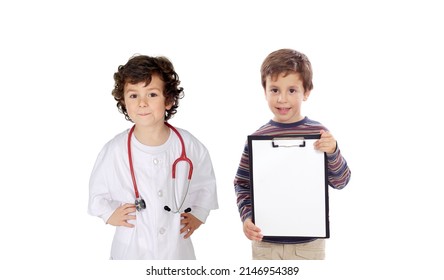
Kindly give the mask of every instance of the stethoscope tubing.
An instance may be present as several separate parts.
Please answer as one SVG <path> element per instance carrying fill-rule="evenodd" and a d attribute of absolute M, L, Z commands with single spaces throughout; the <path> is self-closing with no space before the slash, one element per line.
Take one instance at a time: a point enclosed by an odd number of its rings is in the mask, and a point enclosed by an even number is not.
<path fill-rule="evenodd" d="M 176 128 L 169 124 L 170 123 L 165 122 L 166 125 L 175 132 L 179 139 L 181 144 L 181 153 L 180 157 L 175 160 L 172 167 L 172 178 L 175 179 L 176 177 L 176 168 L 177 164 L 181 161 L 186 161 L 189 165 L 188 180 L 192 180 L 191 179 L 193 172 L 193 166 L 192 162 L 186 155 L 185 147 L 183 138 L 182 137 Z"/>
<path fill-rule="evenodd" d="M 183 138 L 182 137 L 176 128 L 169 124 L 170 123 L 165 122 L 165 126 L 166 125 L 178 136 L 181 146 L 181 153 L 180 157 L 175 160 L 172 166 L 172 178 L 175 183 L 176 176 L 176 170 L 178 162 L 184 161 L 189 164 L 188 178 L 187 176 L 188 182 L 185 195 L 182 201 L 180 206 L 178 206 L 176 196 L 176 187 L 174 183 L 174 187 L 173 194 L 176 208 L 176 211 L 171 211 L 174 213 L 178 213 L 184 204 L 186 195 L 188 194 L 190 183 L 192 177 L 193 171 L 193 164 L 191 160 L 186 156 L 186 152 Z M 136 181 L 133 163 L 131 145 L 131 138 L 135 128 L 135 124 L 130 130 L 128 136 L 127 146 L 128 150 L 128 158 L 131 176 L 133 184 L 134 192 L 136 197 L 136 201 L 144 201 L 140 197 Z"/>
<path fill-rule="evenodd" d="M 136 200 L 139 199 L 139 194 L 136 182 L 133 164 L 131 146 L 131 138 L 135 128 L 135 124 L 130 130 L 129 132 L 127 144 L 128 150 L 128 155 L 130 171 L 132 179 Z"/>

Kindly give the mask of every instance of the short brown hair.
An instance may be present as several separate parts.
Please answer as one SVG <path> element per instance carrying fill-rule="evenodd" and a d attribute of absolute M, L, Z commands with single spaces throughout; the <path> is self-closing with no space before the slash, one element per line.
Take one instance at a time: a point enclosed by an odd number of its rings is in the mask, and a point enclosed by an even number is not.
<path fill-rule="evenodd" d="M 312 77 L 313 75 L 311 64 L 307 56 L 295 50 L 291 49 L 280 49 L 269 54 L 265 59 L 262 64 L 261 69 L 261 80 L 264 90 L 266 86 L 266 79 L 268 75 L 273 78 L 280 74 L 284 73 L 285 76 L 290 72 L 295 72 L 300 74 L 303 82 L 304 90 L 309 91 L 313 89 Z"/>
<path fill-rule="evenodd" d="M 118 71 L 114 73 L 114 77 L 115 85 L 112 94 L 117 102 L 118 111 L 124 114 L 127 120 L 131 121 L 124 103 L 124 87 L 127 83 L 136 84 L 141 82 L 145 82 L 148 85 L 151 81 L 153 75 L 158 75 L 161 80 L 165 83 L 165 88 L 162 90 L 165 97 L 165 105 L 173 104 L 172 105 L 171 109 L 165 111 L 165 121 L 171 118 L 177 111 L 179 104 L 179 99 L 183 98 L 183 88 L 179 86 L 180 82 L 178 74 L 175 71 L 171 61 L 167 58 L 162 56 L 158 57 L 152 57 L 144 55 L 136 55 L 129 59 L 127 63 L 118 67 Z"/>

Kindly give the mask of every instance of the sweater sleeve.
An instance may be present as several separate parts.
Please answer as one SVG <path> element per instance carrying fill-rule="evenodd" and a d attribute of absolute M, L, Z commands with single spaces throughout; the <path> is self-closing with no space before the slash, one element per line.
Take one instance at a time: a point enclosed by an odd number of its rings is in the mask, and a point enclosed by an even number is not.
<path fill-rule="evenodd" d="M 338 146 L 334 153 L 327 155 L 328 182 L 330 186 L 336 189 L 342 189 L 347 185 L 349 181 L 351 176 L 351 172 L 345 159 L 341 154 L 339 147 Z"/>
<path fill-rule="evenodd" d="M 237 204 L 241 219 L 242 223 L 248 218 L 252 216 L 252 208 L 250 186 L 249 158 L 248 144 L 246 144 L 243 151 L 238 169 L 235 177 L 234 182 L 235 191 L 237 199 Z"/>

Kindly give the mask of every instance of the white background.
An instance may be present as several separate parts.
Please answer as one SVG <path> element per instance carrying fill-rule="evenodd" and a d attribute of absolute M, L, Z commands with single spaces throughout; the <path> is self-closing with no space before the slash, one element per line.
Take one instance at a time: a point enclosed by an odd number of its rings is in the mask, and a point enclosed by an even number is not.
<path fill-rule="evenodd" d="M 145 279 L 144 271 L 152 262 L 108 262 L 113 229 L 97 218 L 87 215 L 88 183 L 90 173 L 99 150 L 110 138 L 130 125 L 117 110 L 111 94 L 114 71 L 134 54 L 164 55 L 172 59 L 186 93 L 171 124 L 188 130 L 200 139 L 210 151 L 217 177 L 220 209 L 211 213 L 207 222 L 193 236 L 198 262 L 153 262 L 155 266 L 209 265 L 232 268 L 242 265 L 298 265 L 302 270 L 296 279 L 317 279 L 327 276 L 337 279 L 373 279 L 378 276 L 399 278 L 408 276 L 435 279 L 442 277 L 443 224 L 442 181 L 442 111 L 444 48 L 442 37 L 444 22 L 440 1 L 189 1 L 3 1 L 0 5 L 1 146 L 0 205 L 1 221 L 0 240 L 1 274 L 9 274 L 8 279 L 22 279 L 26 277 L 69 278 L 88 277 Z M 266 55 L 279 48 L 293 48 L 303 52 L 310 58 L 314 71 L 314 90 L 302 109 L 307 116 L 326 125 L 336 137 L 352 171 L 352 179 L 347 189 L 330 192 L 331 237 L 327 242 L 327 260 L 320 262 L 250 262 L 250 242 L 244 237 L 236 206 L 232 183 L 247 135 L 271 118 L 260 83 L 259 68 Z"/>

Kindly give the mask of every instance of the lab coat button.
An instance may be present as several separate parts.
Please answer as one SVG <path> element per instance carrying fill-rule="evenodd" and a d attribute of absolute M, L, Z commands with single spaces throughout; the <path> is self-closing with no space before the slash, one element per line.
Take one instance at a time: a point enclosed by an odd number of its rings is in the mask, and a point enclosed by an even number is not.
<path fill-rule="evenodd" d="M 165 232 L 165 228 L 161 227 L 163 228 L 160 228 L 159 232 L 162 236 Z"/>

